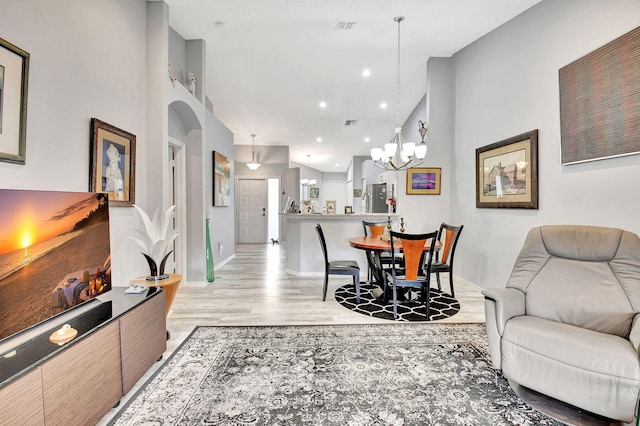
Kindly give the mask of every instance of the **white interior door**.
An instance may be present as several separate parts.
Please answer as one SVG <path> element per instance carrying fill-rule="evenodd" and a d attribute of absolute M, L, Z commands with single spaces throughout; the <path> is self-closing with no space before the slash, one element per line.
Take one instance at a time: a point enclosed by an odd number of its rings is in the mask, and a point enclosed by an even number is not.
<path fill-rule="evenodd" d="M 267 229 L 267 183 L 265 179 L 244 179 L 240 178 L 237 185 L 238 195 L 238 243 L 266 243 L 267 239 L 266 233 Z"/>

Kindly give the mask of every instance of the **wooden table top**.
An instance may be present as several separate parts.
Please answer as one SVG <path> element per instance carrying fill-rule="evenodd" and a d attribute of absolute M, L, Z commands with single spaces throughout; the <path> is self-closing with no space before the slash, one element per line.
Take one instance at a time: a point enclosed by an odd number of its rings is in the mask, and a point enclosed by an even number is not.
<path fill-rule="evenodd" d="M 349 239 L 349 243 L 351 247 L 366 250 L 391 251 L 391 245 L 389 241 L 380 236 L 361 236 L 359 237 L 354 237 Z M 425 250 L 429 249 L 431 244 L 430 240 L 425 241 Z M 436 250 L 440 249 L 442 245 L 441 242 L 437 241 L 435 247 Z M 402 250 L 401 244 L 395 245 L 394 243 L 394 247 L 400 250 Z"/>

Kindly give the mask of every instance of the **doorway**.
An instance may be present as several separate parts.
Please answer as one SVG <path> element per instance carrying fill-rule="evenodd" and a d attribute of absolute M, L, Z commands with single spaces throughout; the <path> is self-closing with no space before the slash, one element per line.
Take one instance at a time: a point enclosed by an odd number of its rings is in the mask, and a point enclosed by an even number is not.
<path fill-rule="evenodd" d="M 267 243 L 267 183 L 266 179 L 247 179 L 239 178 L 237 187 L 238 191 L 238 243 Z"/>
<path fill-rule="evenodd" d="M 168 195 L 169 203 L 176 206 L 173 222 L 173 229 L 178 234 L 173 244 L 173 252 L 166 264 L 165 271 L 175 273 L 186 273 L 186 175 L 185 143 L 169 137 L 169 153 L 168 157 L 169 177 L 169 193 Z"/>

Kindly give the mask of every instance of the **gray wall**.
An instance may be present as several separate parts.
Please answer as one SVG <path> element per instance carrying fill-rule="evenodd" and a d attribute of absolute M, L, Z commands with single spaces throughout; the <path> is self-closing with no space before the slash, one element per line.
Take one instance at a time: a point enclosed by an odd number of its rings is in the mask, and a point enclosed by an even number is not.
<path fill-rule="evenodd" d="M 25 166 L 0 162 L 0 187 L 9 188 L 75 191 L 87 191 L 89 178 L 90 118 L 95 117 L 136 135 L 137 139 L 136 180 L 136 202 L 151 212 L 160 202 L 160 194 L 149 194 L 145 177 L 149 159 L 144 153 L 149 144 L 146 125 L 146 30 L 146 0 L 104 0 L 97 2 L 69 1 L 62 2 L 3 0 L 0 16 L 1 37 L 31 54 L 30 62 Z M 110 208 L 112 266 L 114 285 L 127 285 L 132 278 L 149 273 L 146 263 L 134 244 L 126 236 L 138 223 L 131 207 Z"/>
<path fill-rule="evenodd" d="M 504 286 L 528 230 L 532 227 L 544 224 L 579 224 L 618 227 L 640 234 L 640 224 L 637 219 L 640 202 L 635 184 L 640 183 L 640 159 L 638 155 L 567 166 L 560 166 L 560 134 L 558 69 L 640 25 L 640 3 L 636 0 L 568 0 L 558 1 L 546 0 L 454 55 L 455 101 L 455 138 L 451 148 L 454 160 L 451 193 L 451 222 L 465 224 L 456 257 L 456 272 L 466 279 L 485 287 Z M 475 209 L 475 149 L 533 129 L 539 129 L 539 210 L 495 209 Z M 432 114 L 439 105 L 431 103 Z"/>
<path fill-rule="evenodd" d="M 234 225 L 235 197 L 235 184 L 236 166 L 233 160 L 234 154 L 233 133 L 216 118 L 207 112 L 206 117 L 205 170 L 204 180 L 205 184 L 206 213 L 210 219 L 210 239 L 214 257 L 214 264 L 218 265 L 222 261 L 227 259 L 235 253 L 235 229 Z M 215 149 L 229 158 L 231 162 L 231 180 L 232 184 L 231 193 L 231 207 L 213 207 L 213 164 L 212 153 Z"/>

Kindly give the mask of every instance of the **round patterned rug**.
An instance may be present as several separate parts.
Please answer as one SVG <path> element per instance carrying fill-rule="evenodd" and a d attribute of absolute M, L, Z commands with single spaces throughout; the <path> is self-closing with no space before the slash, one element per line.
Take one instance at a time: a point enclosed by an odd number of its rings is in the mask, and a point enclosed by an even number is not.
<path fill-rule="evenodd" d="M 339 288 L 335 292 L 335 298 L 341 305 L 353 311 L 361 314 L 383 319 L 394 320 L 393 311 L 393 303 L 391 299 L 386 303 L 376 298 L 374 294 L 380 292 L 379 287 L 366 283 L 360 283 L 360 289 L 361 293 L 360 298 L 360 304 L 356 303 L 356 297 L 355 288 L 352 283 Z M 419 300 L 399 301 L 398 306 L 398 317 L 397 321 L 431 321 L 444 319 L 452 316 L 459 312 L 460 308 L 460 304 L 456 299 L 445 293 L 436 289 L 430 288 L 430 318 L 427 320 L 425 306 Z"/>

